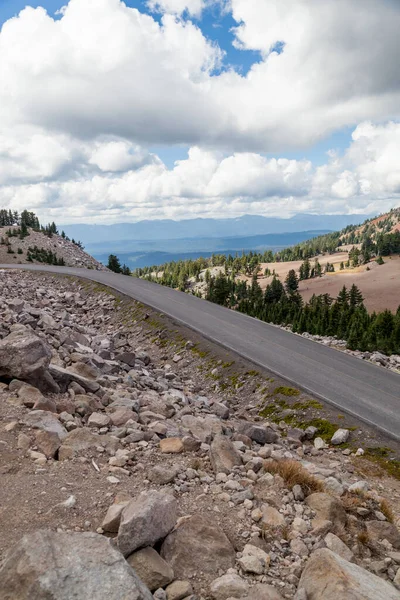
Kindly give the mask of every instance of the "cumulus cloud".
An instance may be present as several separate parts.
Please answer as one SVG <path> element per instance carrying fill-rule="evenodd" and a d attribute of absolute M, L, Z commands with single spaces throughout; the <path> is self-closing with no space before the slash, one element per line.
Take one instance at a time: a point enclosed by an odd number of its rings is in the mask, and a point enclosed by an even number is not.
<path fill-rule="evenodd" d="M 45 217 L 74 221 L 94 219 L 106 222 L 145 218 L 240 215 L 244 213 L 286 215 L 298 212 L 378 212 L 400 202 L 400 127 L 399 123 L 400 83 L 397 60 L 400 53 L 400 5 L 392 0 L 231 0 L 225 3 L 237 25 L 233 31 L 236 48 L 259 51 L 260 58 L 245 75 L 224 67 L 224 52 L 203 34 L 200 21 L 193 22 L 209 4 L 222 4 L 222 0 L 148 0 L 149 8 L 162 13 L 156 17 L 126 6 L 121 0 L 70 0 L 55 20 L 42 8 L 27 8 L 2 26 L 0 40 L 0 205 L 15 208 L 32 208 Z M 332 152 L 324 164 L 314 168 L 310 161 L 278 158 L 290 149 L 305 147 L 346 124 L 355 126 L 350 146 L 341 157 Z M 183 144 L 190 147 L 188 157 L 169 169 L 149 150 L 149 146 Z M 265 158 L 265 152 L 273 153 L 277 158 Z"/>
<path fill-rule="evenodd" d="M 165 12 L 159 24 L 152 16 L 127 7 L 121 0 L 70 0 L 59 20 L 54 20 L 42 9 L 27 8 L 3 26 L 0 36 L 0 117 L 3 122 L 25 122 L 87 138 L 103 135 L 121 136 L 139 144 L 159 143 L 168 144 L 204 145 L 230 151 L 275 151 L 310 144 L 335 129 L 367 119 L 387 119 L 397 116 L 400 103 L 400 81 L 398 73 L 400 5 L 390 0 L 230 0 L 232 15 L 236 22 L 235 37 L 238 48 L 259 50 L 262 57 L 244 77 L 232 70 L 221 70 L 223 53 L 217 45 L 207 40 L 200 28 L 189 20 L 175 17 L 184 9 L 194 16 L 204 6 L 203 0 L 161 0 L 156 3 Z M 284 49 L 281 54 L 272 50 L 278 45 Z"/>
<path fill-rule="evenodd" d="M 309 161 L 268 158 L 256 153 L 238 153 L 227 155 L 217 151 L 193 147 L 189 150 L 187 159 L 178 161 L 171 170 L 156 156 L 123 140 L 98 139 L 93 145 L 69 138 L 60 138 L 66 143 L 64 156 L 55 152 L 54 168 L 38 181 L 34 169 L 30 170 L 36 145 L 27 147 L 31 152 L 14 152 L 13 159 L 9 159 L 9 176 L 0 187 L 0 205 L 16 209 L 33 208 L 41 216 L 61 221 L 77 222 L 95 219 L 99 222 L 113 222 L 157 218 L 180 218 L 201 216 L 226 217 L 248 213 L 281 216 L 302 212 L 325 213 L 366 212 L 380 212 L 400 203 L 400 181 L 398 167 L 400 163 L 400 123 L 390 122 L 385 125 L 376 125 L 366 122 L 354 129 L 350 146 L 342 156 L 330 152 L 326 164 L 316 167 Z M 20 180 L 15 177 L 17 167 L 20 171 Z M 61 169 L 65 177 L 57 175 Z"/>

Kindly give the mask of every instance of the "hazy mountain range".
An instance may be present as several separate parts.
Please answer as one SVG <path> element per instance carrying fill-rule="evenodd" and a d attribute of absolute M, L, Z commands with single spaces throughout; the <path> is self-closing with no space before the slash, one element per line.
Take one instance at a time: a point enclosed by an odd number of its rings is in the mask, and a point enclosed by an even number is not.
<path fill-rule="evenodd" d="M 145 221 L 107 225 L 97 225 L 81 224 L 60 226 L 70 238 L 81 241 L 89 253 L 102 262 L 106 262 L 110 253 L 117 254 L 122 262 L 133 268 L 146 266 L 176 260 L 209 256 L 213 253 L 231 253 L 254 250 L 261 251 L 267 249 L 277 250 L 328 232 L 341 229 L 350 224 L 358 224 L 366 219 L 369 215 L 310 215 L 300 214 L 289 219 L 271 218 L 249 215 L 231 219 L 192 219 L 181 221 L 165 220 Z"/>

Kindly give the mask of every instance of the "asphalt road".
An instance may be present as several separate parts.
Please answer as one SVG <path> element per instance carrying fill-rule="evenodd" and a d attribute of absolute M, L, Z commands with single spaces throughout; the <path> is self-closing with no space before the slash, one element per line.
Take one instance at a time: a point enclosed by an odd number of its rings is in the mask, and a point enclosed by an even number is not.
<path fill-rule="evenodd" d="M 236 312 L 157 284 L 113 273 L 65 267 L 48 267 L 33 265 L 0 265 L 0 268 L 11 268 L 74 275 L 107 285 L 169 316 L 241 356 L 285 379 L 343 411 L 353 415 L 400 441 L 400 375 L 304 338 Z"/>

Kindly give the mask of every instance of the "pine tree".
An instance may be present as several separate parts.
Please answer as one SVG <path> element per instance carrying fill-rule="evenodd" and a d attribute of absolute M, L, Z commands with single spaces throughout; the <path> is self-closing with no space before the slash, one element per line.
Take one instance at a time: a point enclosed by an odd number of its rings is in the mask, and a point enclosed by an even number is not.
<path fill-rule="evenodd" d="M 349 300 L 350 308 L 354 309 L 354 308 L 363 304 L 364 299 L 361 292 L 358 287 L 354 284 L 353 284 L 350 290 L 349 296 Z"/>
<path fill-rule="evenodd" d="M 117 256 L 116 256 L 112 254 L 109 257 L 107 267 L 112 271 L 116 273 L 121 273 L 122 271 L 120 262 Z"/>
<path fill-rule="evenodd" d="M 287 293 L 290 294 L 297 292 L 299 285 L 299 281 L 296 273 L 294 269 L 293 269 L 289 271 L 285 280 L 285 285 Z"/>

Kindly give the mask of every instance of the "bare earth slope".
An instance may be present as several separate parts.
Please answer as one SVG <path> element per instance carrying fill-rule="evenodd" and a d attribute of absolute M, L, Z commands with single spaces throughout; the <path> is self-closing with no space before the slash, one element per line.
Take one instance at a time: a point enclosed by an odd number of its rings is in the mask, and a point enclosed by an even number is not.
<path fill-rule="evenodd" d="M 319 256 L 318 260 L 323 268 L 328 262 L 334 265 L 336 272 L 325 274 L 321 277 L 300 282 L 299 291 L 304 300 L 308 301 L 312 295 L 327 294 L 336 297 L 344 285 L 349 288 L 354 284 L 358 286 L 363 295 L 366 308 L 371 312 L 375 311 L 379 312 L 388 309 L 395 313 L 400 303 L 400 257 L 396 255 L 384 258 L 385 264 L 379 265 L 374 261 L 356 268 L 340 270 L 340 263 L 348 261 L 348 252 L 340 252 L 334 254 Z M 293 269 L 298 273 L 302 260 L 278 263 L 264 263 L 260 265 L 263 272 L 268 268 L 279 276 L 283 283 L 289 271 Z M 257 280 L 263 290 L 273 279 L 260 275 Z M 239 276 L 240 280 L 246 280 L 250 286 L 251 277 Z M 310 259 L 311 265 L 314 259 Z"/>

